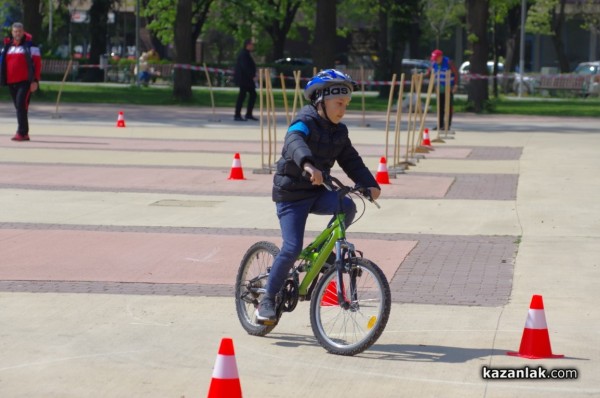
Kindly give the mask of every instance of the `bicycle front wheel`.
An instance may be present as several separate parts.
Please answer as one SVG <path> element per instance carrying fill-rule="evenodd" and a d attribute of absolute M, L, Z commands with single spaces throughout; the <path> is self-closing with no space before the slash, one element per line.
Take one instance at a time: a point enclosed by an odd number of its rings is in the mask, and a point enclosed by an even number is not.
<path fill-rule="evenodd" d="M 316 286 L 311 299 L 310 315 L 311 325 L 314 334 L 320 345 L 324 347 L 330 353 L 349 356 L 357 354 L 365 350 L 375 343 L 382 333 L 387 323 L 391 307 L 391 295 L 388 281 L 379 267 L 370 261 L 362 258 L 352 259 L 352 266 L 343 272 L 343 295 L 346 305 L 342 306 L 338 303 L 337 286 L 337 271 L 334 266 L 322 276 Z"/>
<path fill-rule="evenodd" d="M 276 326 L 272 325 L 268 326 L 259 324 L 256 319 L 256 310 L 263 294 L 260 291 L 265 288 L 268 276 L 268 268 L 272 266 L 274 259 L 279 252 L 279 248 L 271 242 L 262 241 L 256 243 L 247 250 L 241 262 L 236 279 L 235 294 L 236 309 L 238 317 L 242 326 L 249 334 L 257 336 L 263 336 L 269 333 Z"/>

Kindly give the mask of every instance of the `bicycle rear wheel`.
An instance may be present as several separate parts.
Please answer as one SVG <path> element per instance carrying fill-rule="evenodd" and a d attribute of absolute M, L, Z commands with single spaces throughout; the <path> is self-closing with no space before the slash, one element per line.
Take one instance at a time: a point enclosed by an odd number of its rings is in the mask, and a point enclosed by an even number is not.
<path fill-rule="evenodd" d="M 337 270 L 333 267 L 323 275 L 316 286 L 311 300 L 310 315 L 311 325 L 313 332 L 319 343 L 328 351 L 334 354 L 351 356 L 359 353 L 370 347 L 379 337 L 385 328 L 388 320 L 391 307 L 391 295 L 389 285 L 385 276 L 379 267 L 370 261 L 362 258 L 351 259 L 353 265 L 343 272 L 343 293 L 348 309 L 339 305 L 337 293 Z"/>
<path fill-rule="evenodd" d="M 249 334 L 257 336 L 263 336 L 269 333 L 276 325 L 262 325 L 257 322 L 256 317 L 256 310 L 263 294 L 257 291 L 259 289 L 264 289 L 266 285 L 268 277 L 268 268 L 272 266 L 275 257 L 279 252 L 279 248 L 271 242 L 262 241 L 256 243 L 249 248 L 243 257 L 236 279 L 235 292 L 236 311 L 242 326 Z"/>

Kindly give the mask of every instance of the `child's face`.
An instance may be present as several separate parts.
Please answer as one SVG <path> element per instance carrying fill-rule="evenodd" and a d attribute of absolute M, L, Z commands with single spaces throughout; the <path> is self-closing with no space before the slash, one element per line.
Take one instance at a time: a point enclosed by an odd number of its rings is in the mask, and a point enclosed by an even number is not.
<path fill-rule="evenodd" d="M 337 97 L 339 98 L 327 99 L 324 100 L 324 104 L 327 111 L 327 115 L 329 119 L 332 123 L 337 124 L 341 121 L 345 114 L 347 107 L 350 102 L 351 98 L 347 97 Z"/>

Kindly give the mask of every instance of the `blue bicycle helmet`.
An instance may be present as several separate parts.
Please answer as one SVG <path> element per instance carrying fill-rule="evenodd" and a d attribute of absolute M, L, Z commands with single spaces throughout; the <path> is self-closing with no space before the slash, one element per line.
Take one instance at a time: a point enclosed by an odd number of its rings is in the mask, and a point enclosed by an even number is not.
<path fill-rule="evenodd" d="M 320 72 L 309 81 L 304 90 L 304 97 L 314 105 L 318 104 L 319 102 L 323 101 L 324 97 L 329 95 L 334 96 L 345 96 L 350 97 L 353 91 L 357 90 L 357 86 L 350 76 L 334 69 L 328 69 Z M 339 87 L 333 87 L 331 86 L 341 86 Z M 332 89 L 329 91 L 326 89 Z"/>

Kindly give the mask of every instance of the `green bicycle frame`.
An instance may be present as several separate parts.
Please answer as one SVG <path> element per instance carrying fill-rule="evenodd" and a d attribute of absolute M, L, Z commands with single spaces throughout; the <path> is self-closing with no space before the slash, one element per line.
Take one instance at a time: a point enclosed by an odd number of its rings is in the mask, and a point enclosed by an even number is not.
<path fill-rule="evenodd" d="M 297 259 L 306 261 L 307 267 L 305 276 L 299 286 L 299 295 L 306 296 L 311 283 L 318 275 L 330 254 L 334 249 L 336 241 L 345 239 L 345 213 L 338 213 L 333 223 L 322 232 L 305 248 L 304 248 Z"/>

